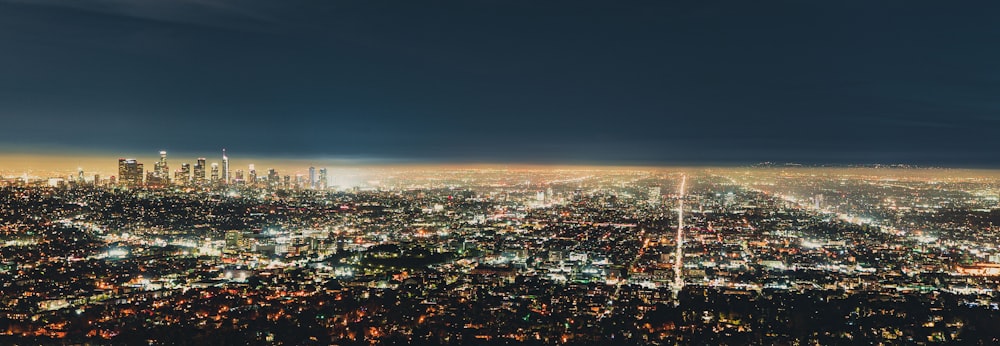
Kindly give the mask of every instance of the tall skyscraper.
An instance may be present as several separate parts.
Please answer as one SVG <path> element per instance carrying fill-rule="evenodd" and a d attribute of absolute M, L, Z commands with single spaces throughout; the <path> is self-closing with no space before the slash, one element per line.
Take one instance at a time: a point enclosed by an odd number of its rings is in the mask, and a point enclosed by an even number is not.
<path fill-rule="evenodd" d="M 213 162 L 211 165 L 211 182 L 214 183 L 218 183 L 220 179 L 219 164 Z"/>
<path fill-rule="evenodd" d="M 179 184 L 186 184 L 190 183 L 191 177 L 191 166 L 187 163 L 183 163 L 180 170 L 175 173 L 175 182 Z"/>
<path fill-rule="evenodd" d="M 279 175 L 275 169 L 271 168 L 268 171 L 267 182 L 269 186 L 273 187 L 277 187 L 281 185 L 281 183 Z"/>
<path fill-rule="evenodd" d="M 254 164 L 249 164 L 248 169 L 249 175 L 248 180 L 247 178 L 248 185 L 255 186 L 257 183 L 257 175 Z"/>
<path fill-rule="evenodd" d="M 119 181 L 124 187 L 138 187 L 143 185 L 143 164 L 134 159 L 119 158 L 119 163 L 118 167 Z"/>
<path fill-rule="evenodd" d="M 167 151 L 159 151 L 160 157 L 158 162 L 154 164 L 154 168 L 153 172 L 150 172 L 147 178 L 147 185 L 158 186 L 164 186 L 168 185 L 170 180 L 169 173 L 169 169 L 167 163 L 166 157 Z"/>
<path fill-rule="evenodd" d="M 316 169 L 315 167 L 309 167 L 309 187 L 313 189 L 315 189 L 317 184 Z"/>
<path fill-rule="evenodd" d="M 78 168 L 78 172 L 77 183 L 81 185 L 85 182 L 84 173 L 84 171 L 81 166 L 81 168 Z"/>
<path fill-rule="evenodd" d="M 223 153 L 222 158 L 222 183 L 226 184 L 230 183 L 230 177 L 231 179 L 230 172 L 229 161 L 228 157 L 226 153 L 226 149 L 223 149 L 222 152 Z"/>
<path fill-rule="evenodd" d="M 206 159 L 202 157 L 203 158 L 198 158 L 196 164 L 194 168 L 194 182 L 197 184 L 204 184 L 206 177 Z"/>
<path fill-rule="evenodd" d="M 169 172 L 167 164 L 166 156 L 167 152 L 165 151 L 159 151 L 160 157 L 159 162 L 154 165 L 154 172 L 161 176 L 165 176 Z"/>
<path fill-rule="evenodd" d="M 317 186 L 317 188 L 322 189 L 326 189 L 328 185 L 328 183 L 327 168 L 321 168 L 319 171 L 318 181 Z"/>

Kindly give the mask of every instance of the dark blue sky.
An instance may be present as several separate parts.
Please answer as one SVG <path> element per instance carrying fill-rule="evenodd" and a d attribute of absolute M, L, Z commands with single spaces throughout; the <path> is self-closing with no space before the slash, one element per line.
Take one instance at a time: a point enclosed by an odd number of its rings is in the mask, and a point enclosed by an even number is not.
<path fill-rule="evenodd" d="M 255 156 L 339 157 L 426 161 L 631 164 L 750 163 L 761 161 L 793 161 L 815 163 L 906 163 L 948 165 L 1000 166 L 1000 2 L 904 1 L 330 1 L 185 0 L 181 1 L 71 0 L 0 0 L 0 150 L 76 148 L 112 152 L 154 152 L 162 148 L 178 152 L 215 152 L 220 148 Z"/>

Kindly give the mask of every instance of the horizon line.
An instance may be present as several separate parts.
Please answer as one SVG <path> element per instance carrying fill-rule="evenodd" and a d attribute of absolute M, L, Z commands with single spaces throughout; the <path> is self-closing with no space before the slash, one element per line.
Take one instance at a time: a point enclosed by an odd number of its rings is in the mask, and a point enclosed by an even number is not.
<path fill-rule="evenodd" d="M 234 157 L 229 154 L 227 146 L 225 152 L 230 161 L 241 162 L 256 160 L 284 165 L 292 165 L 326 164 L 330 166 L 347 168 L 378 167 L 416 167 L 429 166 L 478 168 L 511 166 L 515 167 L 582 168 L 630 168 L 645 169 L 668 168 L 882 168 L 1000 170 L 1000 165 L 984 164 L 920 164 L 904 162 L 814 162 L 798 162 L 791 160 L 680 160 L 669 162 L 657 160 L 542 160 L 538 159 L 512 160 L 453 158 L 407 158 L 367 155 L 348 155 L 264 154 L 251 152 L 244 156 L 238 154 Z M 167 151 L 168 157 L 197 158 L 207 158 L 211 161 L 212 155 L 204 155 L 215 151 L 173 151 L 163 148 L 136 155 L 137 150 L 111 150 L 68 148 L 61 148 L 50 146 L 37 146 L 30 148 L 0 147 L 0 171 L 5 170 L 4 161 L 15 158 L 30 158 L 34 159 L 51 158 L 74 158 L 90 160 L 108 160 L 108 165 L 113 165 L 116 158 L 131 158 L 154 161 L 158 156 L 160 151 Z M 222 155 L 218 155 L 218 161 L 222 161 Z"/>

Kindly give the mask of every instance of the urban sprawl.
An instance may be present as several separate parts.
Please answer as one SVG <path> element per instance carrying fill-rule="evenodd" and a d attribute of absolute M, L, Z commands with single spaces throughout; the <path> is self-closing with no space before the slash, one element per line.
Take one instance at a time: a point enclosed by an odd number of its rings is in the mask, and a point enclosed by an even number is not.
<path fill-rule="evenodd" d="M 954 342 L 988 344 L 1000 343 L 1000 246 L 1000 172 L 896 167 L 815 168 L 774 165 L 729 168 L 376 166 L 353 169 L 353 185 L 337 185 L 339 168 L 308 168 L 308 174 L 282 175 L 274 168 L 259 175 L 253 165 L 233 170 L 224 150 L 220 165 L 202 158 L 171 171 L 165 151 L 148 173 L 139 160 L 119 158 L 117 176 L 85 175 L 83 171 L 2 175 L 0 187 L 0 343 L 369 345 L 374 344 L 821 344 Z"/>

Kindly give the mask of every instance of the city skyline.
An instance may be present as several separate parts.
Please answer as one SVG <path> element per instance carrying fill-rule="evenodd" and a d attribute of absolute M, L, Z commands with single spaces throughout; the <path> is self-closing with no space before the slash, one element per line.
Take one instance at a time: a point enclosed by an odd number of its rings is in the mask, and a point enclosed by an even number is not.
<path fill-rule="evenodd" d="M 630 168 L 652 169 L 659 168 L 723 168 L 751 167 L 864 168 L 910 168 L 996 171 L 997 167 L 990 164 L 922 165 L 896 161 L 812 162 L 782 161 L 725 162 L 695 164 L 682 162 L 653 164 L 649 163 L 615 164 L 604 162 L 532 162 L 471 160 L 465 161 L 405 160 L 381 160 L 350 158 L 313 158 L 290 156 L 252 156 L 237 156 L 232 162 L 233 167 L 247 168 L 251 165 L 258 165 L 266 169 L 273 168 L 297 174 L 308 175 L 308 168 L 312 166 L 322 166 L 334 169 L 421 168 L 466 168 L 470 169 L 485 168 L 547 168 L 556 169 L 589 168 L 601 169 Z M 71 154 L 46 151 L 29 150 L 24 153 L 0 152 L 0 175 L 13 176 L 32 173 L 74 173 L 81 169 L 102 174 L 111 174 L 118 171 L 114 160 L 124 158 L 153 163 L 159 159 L 159 150 L 152 150 L 144 153 L 119 151 L 106 153 L 82 152 Z M 208 151 L 176 153 L 169 151 L 171 160 L 179 164 L 189 164 L 194 167 L 198 159 L 206 159 L 206 165 L 213 163 L 223 164 L 222 156 L 212 157 Z M 181 167 L 175 166 L 171 174 Z"/>
<path fill-rule="evenodd" d="M 0 0 L 0 339 L 0 344 L 51 345 L 686 345 L 997 344 L 1000 338 L 1000 48 L 1000 2 L 870 1 L 465 0 L 461 1 L 215 0 Z"/>
<path fill-rule="evenodd" d="M 1000 170 L 779 167 L 682 168 L 437 168 L 377 169 L 364 186 L 317 190 L 308 178 L 279 184 L 230 185 L 219 183 L 170 188 L 156 182 L 142 186 L 0 179 L 0 280 L 5 288 L 0 307 L 0 341 L 37 344 L 68 342 L 240 344 L 618 344 L 639 345 L 682 342 L 718 344 L 869 343 L 917 340 L 948 343 L 983 343 L 996 337 L 1000 251 L 996 245 L 1000 221 Z M 173 167 L 168 151 L 158 167 Z"/>
<path fill-rule="evenodd" d="M 151 151 L 146 153 L 131 152 L 127 154 L 117 153 L 99 154 L 95 153 L 77 154 L 39 153 L 24 154 L 8 153 L 0 153 L 0 174 L 17 175 L 29 172 L 75 172 L 81 168 L 89 172 L 116 175 L 117 169 L 115 161 L 119 158 L 135 159 L 143 163 L 149 163 L 151 170 L 158 157 L 158 151 Z M 237 156 L 231 160 L 231 171 L 238 169 L 247 169 L 251 165 L 259 165 L 265 169 L 274 168 L 304 174 L 310 165 L 324 165 L 346 169 L 359 167 L 380 166 L 377 162 L 354 160 L 320 159 L 304 159 L 269 157 L 253 157 Z M 221 165 L 223 161 L 220 153 L 215 156 L 207 156 L 211 153 L 182 153 L 176 154 L 171 151 L 167 150 L 171 161 L 178 164 L 171 169 L 171 175 L 182 164 L 186 163 L 194 167 L 199 159 L 204 158 L 207 166 L 213 163 Z"/>

